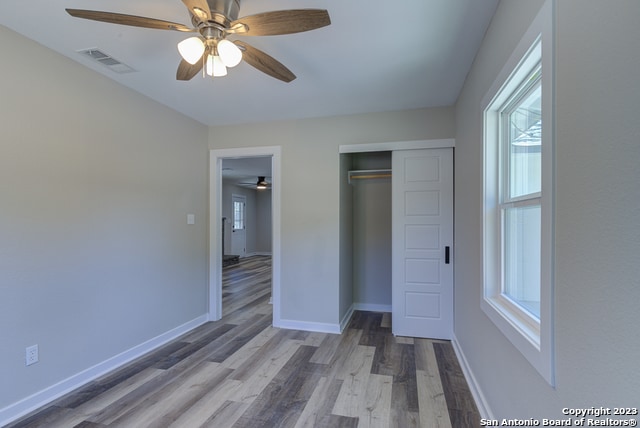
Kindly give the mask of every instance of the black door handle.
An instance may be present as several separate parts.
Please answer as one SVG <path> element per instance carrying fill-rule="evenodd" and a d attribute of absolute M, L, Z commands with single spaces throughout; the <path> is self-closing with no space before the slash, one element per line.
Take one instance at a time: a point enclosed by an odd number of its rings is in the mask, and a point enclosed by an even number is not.
<path fill-rule="evenodd" d="M 445 264 L 449 264 L 450 262 L 450 248 L 449 246 L 445 246 Z"/>

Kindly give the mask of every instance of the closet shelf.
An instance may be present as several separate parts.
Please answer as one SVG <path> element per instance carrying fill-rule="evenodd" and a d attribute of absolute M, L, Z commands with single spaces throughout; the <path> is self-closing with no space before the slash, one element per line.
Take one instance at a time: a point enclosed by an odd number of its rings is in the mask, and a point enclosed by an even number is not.
<path fill-rule="evenodd" d="M 370 170 L 352 170 L 348 171 L 348 183 L 352 185 L 352 180 L 374 179 L 378 179 L 391 178 L 392 174 L 392 169 L 372 169 Z"/>

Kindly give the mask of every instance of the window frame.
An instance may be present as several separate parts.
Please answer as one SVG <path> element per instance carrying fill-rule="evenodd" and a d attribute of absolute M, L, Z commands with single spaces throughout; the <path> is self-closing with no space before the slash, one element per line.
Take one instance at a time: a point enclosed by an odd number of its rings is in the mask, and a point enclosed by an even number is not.
<path fill-rule="evenodd" d="M 547 0 L 509 58 L 504 67 L 482 101 L 483 121 L 483 201 L 482 212 L 483 224 L 482 233 L 483 289 L 480 307 L 496 326 L 550 385 L 555 386 L 553 298 L 553 270 L 554 250 L 553 246 L 554 164 L 554 125 L 553 22 L 552 0 Z M 540 271 L 540 315 L 538 319 L 504 293 L 504 256 L 503 242 L 505 209 L 509 207 L 532 206 L 539 204 L 541 208 Z M 540 69 L 542 122 L 541 162 L 541 191 L 515 197 L 510 196 L 510 172 L 501 172 L 505 156 L 509 156 L 507 145 L 500 143 L 501 134 L 505 133 L 507 125 L 501 119 L 501 114 L 526 98 L 537 83 L 531 84 L 530 80 L 538 66 Z"/>

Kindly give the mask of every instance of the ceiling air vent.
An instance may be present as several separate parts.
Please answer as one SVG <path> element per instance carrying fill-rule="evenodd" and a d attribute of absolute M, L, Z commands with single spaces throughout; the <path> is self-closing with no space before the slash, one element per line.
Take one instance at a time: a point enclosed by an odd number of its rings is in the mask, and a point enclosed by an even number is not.
<path fill-rule="evenodd" d="M 105 66 L 113 71 L 117 73 L 128 73 L 136 71 L 132 68 L 96 48 L 87 49 L 78 51 L 81 54 Z"/>

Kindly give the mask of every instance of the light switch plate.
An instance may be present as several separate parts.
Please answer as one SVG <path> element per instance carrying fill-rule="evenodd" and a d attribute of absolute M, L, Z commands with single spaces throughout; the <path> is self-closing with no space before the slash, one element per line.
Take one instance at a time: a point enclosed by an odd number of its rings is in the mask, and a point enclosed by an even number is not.
<path fill-rule="evenodd" d="M 190 225 L 194 225 L 195 223 L 195 215 L 193 214 L 187 214 L 187 224 Z"/>

